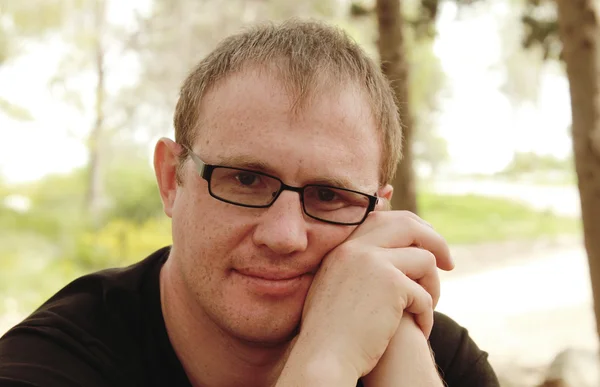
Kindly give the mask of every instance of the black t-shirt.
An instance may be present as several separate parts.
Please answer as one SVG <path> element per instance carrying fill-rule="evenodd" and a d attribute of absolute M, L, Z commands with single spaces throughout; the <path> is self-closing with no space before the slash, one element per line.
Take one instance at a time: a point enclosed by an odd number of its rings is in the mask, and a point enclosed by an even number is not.
<path fill-rule="evenodd" d="M 159 272 L 169 253 L 169 247 L 159 250 L 141 262 L 126 268 L 105 270 L 76 279 L 51 298 L 29 317 L 6 333 L 0 340 L 0 387 L 69 387 L 74 386 L 99 387 L 191 387 L 187 377 L 168 339 L 160 305 Z M 434 326 L 430 341 L 440 373 L 449 387 L 497 387 L 499 383 L 487 360 L 487 354 L 478 349 L 465 330 L 445 315 L 436 312 Z"/>

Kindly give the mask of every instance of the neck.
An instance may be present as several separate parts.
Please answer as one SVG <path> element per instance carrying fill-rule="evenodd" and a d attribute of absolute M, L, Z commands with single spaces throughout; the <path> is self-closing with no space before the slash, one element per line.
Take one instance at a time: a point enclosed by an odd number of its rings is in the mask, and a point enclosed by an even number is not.
<path fill-rule="evenodd" d="M 162 268 L 160 275 L 160 283 L 161 305 L 167 332 L 172 345 L 193 387 L 223 387 L 236 386 L 263 387 L 274 386 L 283 367 L 290 345 L 286 343 L 279 346 L 266 346 L 241 340 L 229 334 L 215 324 L 198 304 L 191 297 L 177 273 L 178 268 L 173 264 L 174 259 L 169 258 Z"/>

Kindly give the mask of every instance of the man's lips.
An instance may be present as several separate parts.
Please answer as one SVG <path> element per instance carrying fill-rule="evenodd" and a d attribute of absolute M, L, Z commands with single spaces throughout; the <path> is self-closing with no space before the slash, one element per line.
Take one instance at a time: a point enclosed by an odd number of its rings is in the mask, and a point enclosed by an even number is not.
<path fill-rule="evenodd" d="M 303 291 L 309 287 L 312 279 L 313 273 L 302 271 L 256 270 L 240 269 L 232 269 L 233 278 L 237 278 L 247 291 L 260 296 L 273 297 L 288 297 L 293 295 L 302 290 Z"/>
<path fill-rule="evenodd" d="M 298 272 L 276 271 L 262 270 L 240 269 L 233 269 L 241 274 L 245 276 L 271 281 L 282 281 L 294 279 L 298 277 L 302 276 L 306 274 L 312 274 L 306 271 Z"/>

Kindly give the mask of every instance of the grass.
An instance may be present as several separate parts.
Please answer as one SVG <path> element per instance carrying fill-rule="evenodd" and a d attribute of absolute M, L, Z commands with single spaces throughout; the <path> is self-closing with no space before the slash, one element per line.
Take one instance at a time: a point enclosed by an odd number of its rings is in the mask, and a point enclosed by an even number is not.
<path fill-rule="evenodd" d="M 550 212 L 540 212 L 520 203 L 505 199 L 470 195 L 457 196 L 422 193 L 419 197 L 419 212 L 421 217 L 433 225 L 438 232 L 445 237 L 450 244 L 465 244 L 514 240 L 522 240 L 566 234 L 575 234 L 581 232 L 580 220 L 576 218 L 558 216 Z"/>

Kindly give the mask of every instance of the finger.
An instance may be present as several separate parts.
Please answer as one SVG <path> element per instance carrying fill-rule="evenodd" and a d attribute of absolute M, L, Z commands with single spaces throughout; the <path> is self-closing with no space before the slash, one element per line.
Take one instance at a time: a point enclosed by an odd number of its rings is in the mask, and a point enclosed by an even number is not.
<path fill-rule="evenodd" d="M 408 217 L 431 228 L 433 228 L 433 226 L 428 222 L 423 219 L 416 214 L 410 211 L 397 211 L 403 215 L 404 216 Z"/>
<path fill-rule="evenodd" d="M 382 206 L 377 205 L 375 211 L 388 211 L 397 213 L 399 216 L 403 216 L 411 218 L 429 227 L 434 228 L 431 224 L 420 217 L 416 214 L 410 211 L 404 210 L 392 210 L 390 202 L 385 199 L 379 198 L 380 202 L 382 202 Z"/>
<path fill-rule="evenodd" d="M 412 313 L 415 317 L 415 321 L 423 332 L 426 338 L 429 338 L 433 327 L 434 319 L 434 315 L 431 296 L 419 285 L 407 277 L 405 277 L 404 283 L 406 294 L 407 303 L 404 312 Z"/>
<path fill-rule="evenodd" d="M 360 226 L 349 236 L 347 240 L 353 240 L 360 239 L 370 244 L 385 248 L 399 248 L 413 246 L 421 247 L 433 253 L 436 258 L 437 267 L 444 270 L 451 270 L 455 267 L 450 254 L 449 248 L 444 238 L 431 227 L 427 225 L 415 215 L 406 211 L 378 211 L 370 214 L 366 221 Z"/>
<path fill-rule="evenodd" d="M 413 247 L 407 247 L 407 248 L 387 249 L 381 254 L 386 254 L 388 260 L 399 270 L 412 280 L 417 282 L 420 285 L 429 293 L 432 298 L 434 309 L 438 302 L 440 295 L 440 280 L 438 271 L 435 264 L 436 260 L 435 256 L 429 251 L 421 248 Z"/>

